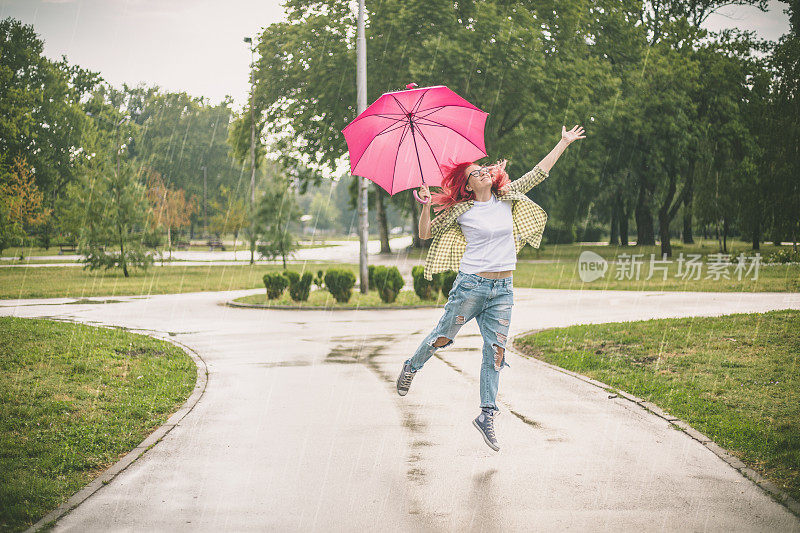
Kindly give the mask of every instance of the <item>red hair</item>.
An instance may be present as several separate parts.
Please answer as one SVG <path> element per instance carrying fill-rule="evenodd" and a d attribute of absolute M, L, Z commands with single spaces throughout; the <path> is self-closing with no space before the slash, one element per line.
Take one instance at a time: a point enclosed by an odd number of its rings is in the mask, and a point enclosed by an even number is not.
<path fill-rule="evenodd" d="M 468 177 L 466 171 L 470 166 L 477 163 L 469 162 L 455 163 L 451 161 L 449 163 L 441 166 L 443 177 L 441 185 L 441 192 L 431 193 L 431 204 L 435 205 L 434 212 L 440 211 L 461 202 L 475 199 L 474 191 L 467 191 Z M 492 176 L 492 192 L 497 194 L 498 190 L 510 182 L 509 175 L 504 171 L 505 164 L 488 166 Z"/>

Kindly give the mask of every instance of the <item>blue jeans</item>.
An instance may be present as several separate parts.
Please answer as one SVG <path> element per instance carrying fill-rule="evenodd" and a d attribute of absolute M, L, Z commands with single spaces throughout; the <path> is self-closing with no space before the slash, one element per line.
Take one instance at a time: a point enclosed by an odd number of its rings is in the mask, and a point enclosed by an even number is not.
<path fill-rule="evenodd" d="M 473 318 L 477 320 L 483 339 L 482 360 L 480 376 L 480 387 L 481 407 L 497 410 L 496 399 L 499 382 L 499 373 L 503 366 L 510 366 L 506 361 L 505 350 L 513 303 L 513 277 L 490 279 L 478 275 L 459 272 L 456 277 L 444 308 L 444 313 L 437 325 L 418 347 L 414 355 L 408 361 L 413 371 L 419 370 L 439 347 L 434 346 L 435 341 L 442 336 L 449 340 L 442 347 L 449 346 L 462 326 Z"/>

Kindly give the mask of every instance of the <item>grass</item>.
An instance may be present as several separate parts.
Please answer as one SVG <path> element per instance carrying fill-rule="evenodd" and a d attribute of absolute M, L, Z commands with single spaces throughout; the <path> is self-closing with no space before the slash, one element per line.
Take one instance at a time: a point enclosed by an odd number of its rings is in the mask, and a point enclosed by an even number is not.
<path fill-rule="evenodd" d="M 437 307 L 444 305 L 446 300 L 440 291 L 437 300 L 421 300 L 413 290 L 401 290 L 394 303 L 384 303 L 380 298 L 377 291 L 369 291 L 367 295 L 362 295 L 358 289 L 354 289 L 349 301 L 345 303 L 338 303 L 327 290 L 317 290 L 310 291 L 308 302 L 294 302 L 286 289 L 280 298 L 269 300 L 265 292 L 260 294 L 250 295 L 235 299 L 236 302 L 269 306 L 289 306 L 299 308 L 315 307 L 345 309 L 355 309 L 367 307 L 395 308 L 405 306 L 414 306 Z"/>
<path fill-rule="evenodd" d="M 111 329 L 47 320 L 0 317 L 0 480 L 0 530 L 22 530 L 58 506 L 137 445 L 184 403 L 194 388 L 197 366 L 183 350 L 167 342 L 117 329 Z"/>
<path fill-rule="evenodd" d="M 649 260 L 642 265 L 640 279 L 617 279 L 618 265 L 609 263 L 609 268 L 604 277 L 588 283 L 581 281 L 578 269 L 578 262 L 534 263 L 518 262 L 514 274 L 514 288 L 580 289 L 597 290 L 609 289 L 614 290 L 681 291 L 720 292 L 793 292 L 800 291 L 800 264 L 761 265 L 759 269 L 757 279 L 753 279 L 753 274 L 743 275 L 741 280 L 737 279 L 733 269 L 729 270 L 729 279 L 706 279 L 708 274 L 707 265 L 703 266 L 700 279 L 684 279 L 677 275 L 678 271 L 677 261 L 668 266 L 666 281 L 661 273 L 656 272 L 650 280 L 646 279 L 649 273 Z"/>
<path fill-rule="evenodd" d="M 262 277 L 266 272 L 283 270 L 282 265 L 244 264 L 246 265 L 192 266 L 173 265 L 151 267 L 146 271 L 134 271 L 128 279 L 118 270 L 91 272 L 78 267 L 60 267 L 0 268 L 0 299 L 67 297 L 77 298 L 103 296 L 166 294 L 205 291 L 222 291 L 240 289 L 264 288 Z M 289 264 L 287 268 L 300 272 L 308 269 L 314 272 L 331 268 L 348 268 L 356 273 L 357 265 L 303 262 Z"/>
<path fill-rule="evenodd" d="M 576 262 L 583 251 L 591 251 L 609 261 L 614 261 L 619 254 L 644 254 L 644 259 L 649 259 L 650 254 L 655 254 L 656 258 L 661 258 L 661 250 L 660 245 L 652 246 L 619 246 L 568 244 L 543 244 L 538 250 L 526 244 L 518 253 L 518 260 L 530 260 L 572 262 Z M 690 254 L 701 254 L 705 260 L 706 255 L 720 252 L 717 240 L 698 238 L 696 244 L 686 245 L 679 241 L 672 241 L 673 259 L 677 259 L 679 253 Z M 751 243 L 731 239 L 728 243 L 728 253 L 735 257 L 741 252 L 750 257 L 756 252 L 752 250 Z M 787 246 L 782 247 L 769 244 L 762 244 L 760 252 L 763 261 L 769 254 Z M 427 250 L 412 249 L 409 253 L 409 257 L 425 258 Z"/>
<path fill-rule="evenodd" d="M 656 404 L 669 413 L 683 420 L 775 483 L 794 498 L 800 501 L 800 311 L 789 310 L 706 318 L 668 319 L 555 328 L 516 338 L 514 345 L 522 353 L 595 379 Z"/>
<path fill-rule="evenodd" d="M 39 246 L 25 246 L 24 249 L 18 246 L 14 246 L 3 249 L 0 253 L 0 257 L 7 258 L 13 257 L 18 259 L 21 251 L 24 252 L 24 258 L 40 256 L 50 256 L 59 255 L 60 249 L 58 245 L 51 245 L 49 249 Z M 314 242 L 301 244 L 297 248 L 316 248 L 333 246 L 337 245 L 325 241 L 358 240 L 358 236 L 325 236 L 324 239 L 319 238 L 315 238 Z M 249 243 L 239 240 L 237 240 L 235 249 L 231 244 L 226 244 L 226 251 L 230 251 L 249 252 Z M 192 244 L 185 250 L 194 251 L 200 251 L 209 252 L 209 247 L 204 244 Z M 157 248 L 165 253 L 169 252 L 165 243 Z M 376 240 L 380 237 L 377 234 L 369 236 L 370 240 Z M 64 252 L 65 255 L 77 255 L 77 252 Z M 299 240 L 305 240 L 308 238 L 304 236 Z M 178 251 L 173 245 L 173 252 Z"/>

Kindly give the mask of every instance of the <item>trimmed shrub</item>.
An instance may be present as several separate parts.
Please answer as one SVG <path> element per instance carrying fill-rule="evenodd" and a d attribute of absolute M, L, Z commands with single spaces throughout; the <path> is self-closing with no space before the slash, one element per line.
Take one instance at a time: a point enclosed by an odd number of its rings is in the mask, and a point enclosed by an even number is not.
<path fill-rule="evenodd" d="M 295 301 L 307 301 L 309 294 L 313 276 L 310 272 L 306 272 L 301 276 L 298 275 L 294 281 L 290 281 L 289 290 L 291 298 Z"/>
<path fill-rule="evenodd" d="M 375 285 L 374 276 L 376 265 L 368 265 L 368 284 L 369 290 L 374 290 L 376 289 Z"/>
<path fill-rule="evenodd" d="M 449 293 L 457 276 L 457 272 L 452 270 L 448 270 L 443 272 L 435 275 L 440 277 L 440 284 L 443 295 L 447 298 L 449 297 Z"/>
<path fill-rule="evenodd" d="M 266 287 L 268 299 L 274 299 L 279 298 L 289 284 L 289 279 L 282 273 L 274 272 L 276 273 L 268 273 L 263 276 L 263 281 Z"/>
<path fill-rule="evenodd" d="M 424 276 L 424 266 L 420 265 L 412 267 L 412 275 L 414 286 L 414 291 L 421 300 L 431 300 L 435 299 L 441 287 L 441 275 L 437 274 L 433 275 L 433 281 L 428 281 Z"/>
<path fill-rule="evenodd" d="M 379 293 L 381 300 L 386 303 L 390 303 L 394 302 L 397 296 L 404 285 L 404 281 L 397 267 L 388 267 L 380 265 L 375 267 L 373 274 L 373 278 L 375 286 Z"/>
<path fill-rule="evenodd" d="M 325 274 L 323 270 L 319 270 L 314 278 L 313 282 L 318 289 L 322 289 L 324 284 L 324 276 Z"/>
<path fill-rule="evenodd" d="M 800 251 L 795 252 L 792 249 L 787 247 L 788 248 L 782 248 L 777 251 L 770 254 L 767 259 L 766 263 L 787 263 L 800 262 Z M 732 260 L 736 260 L 733 257 Z"/>
<path fill-rule="evenodd" d="M 290 288 L 291 287 L 293 283 L 297 283 L 300 279 L 300 274 L 296 272 L 287 270 L 283 270 L 283 274 L 288 280 Z"/>
<path fill-rule="evenodd" d="M 352 293 L 352 289 L 355 285 L 356 277 L 351 271 L 342 269 L 330 269 L 325 275 L 324 281 L 327 289 L 339 303 L 345 303 L 349 301 Z"/>

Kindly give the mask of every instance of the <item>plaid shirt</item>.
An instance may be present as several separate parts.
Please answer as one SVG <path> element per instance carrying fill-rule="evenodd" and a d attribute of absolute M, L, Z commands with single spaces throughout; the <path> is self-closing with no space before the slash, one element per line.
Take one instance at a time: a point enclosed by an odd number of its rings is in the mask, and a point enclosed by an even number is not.
<path fill-rule="evenodd" d="M 424 271 L 425 280 L 433 280 L 431 275 L 448 270 L 458 271 L 462 257 L 466 249 L 466 241 L 457 218 L 472 207 L 474 200 L 468 200 L 451 206 L 435 217 L 431 223 L 432 242 L 428 251 Z M 538 165 L 519 179 L 511 182 L 505 195 L 499 197 L 500 200 L 512 202 L 513 233 L 517 253 L 527 242 L 535 248 L 539 247 L 547 218 L 545 211 L 526 196 L 526 192 L 549 176 L 549 172 L 544 171 Z"/>

